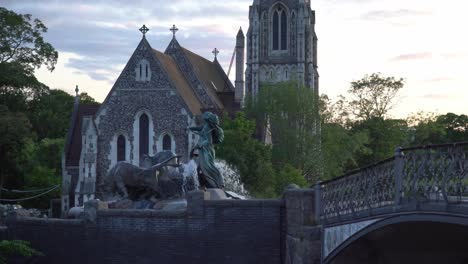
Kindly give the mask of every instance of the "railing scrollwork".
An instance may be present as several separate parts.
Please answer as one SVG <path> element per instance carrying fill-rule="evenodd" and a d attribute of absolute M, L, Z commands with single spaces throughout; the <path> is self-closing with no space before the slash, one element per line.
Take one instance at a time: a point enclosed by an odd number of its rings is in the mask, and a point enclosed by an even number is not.
<path fill-rule="evenodd" d="M 319 183 L 315 186 L 316 194 L 316 210 L 317 220 L 325 223 L 338 222 L 344 217 L 355 218 L 377 215 L 380 208 L 390 208 L 394 211 L 406 204 L 439 203 L 447 205 L 468 202 L 468 142 L 443 145 L 435 145 L 412 148 L 397 148 L 394 157 L 365 168 L 354 171 L 332 180 Z"/>

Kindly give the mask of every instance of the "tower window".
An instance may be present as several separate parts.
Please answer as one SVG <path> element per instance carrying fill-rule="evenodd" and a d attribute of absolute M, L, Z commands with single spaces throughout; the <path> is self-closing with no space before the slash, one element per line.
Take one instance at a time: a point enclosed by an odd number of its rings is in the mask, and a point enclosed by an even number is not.
<path fill-rule="evenodd" d="M 118 138 L 117 143 L 117 161 L 124 161 L 126 160 L 125 156 L 126 156 L 126 141 L 124 136 L 122 135 L 121 134 Z"/>
<path fill-rule="evenodd" d="M 139 67 L 139 75 L 141 79 L 142 76 L 142 64 L 140 64 Z"/>
<path fill-rule="evenodd" d="M 287 20 L 285 11 L 284 11 L 282 12 L 281 13 L 281 50 L 286 50 L 287 48 Z"/>
<path fill-rule="evenodd" d="M 278 12 L 275 11 L 273 17 L 273 50 L 278 50 L 279 48 L 279 37 L 278 39 L 279 33 L 279 19 Z"/>
<path fill-rule="evenodd" d="M 278 6 L 275 10 L 273 14 L 273 32 L 272 36 L 273 40 L 272 39 L 273 45 L 273 50 L 287 50 L 287 38 L 288 34 L 287 23 L 287 16 L 286 11 L 282 6 Z"/>
<path fill-rule="evenodd" d="M 147 79 L 148 75 L 148 66 L 146 63 L 145 68 L 145 76 Z"/>

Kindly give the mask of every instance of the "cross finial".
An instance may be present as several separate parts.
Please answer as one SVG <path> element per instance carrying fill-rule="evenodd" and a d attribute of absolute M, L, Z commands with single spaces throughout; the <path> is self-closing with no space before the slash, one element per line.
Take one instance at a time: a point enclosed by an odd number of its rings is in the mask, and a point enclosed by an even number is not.
<path fill-rule="evenodd" d="M 216 48 L 211 52 L 214 54 L 215 58 L 216 61 L 217 58 L 218 53 L 219 55 L 219 50 Z"/>
<path fill-rule="evenodd" d="M 179 30 L 175 25 L 175 23 L 170 30 L 173 34 L 173 38 L 175 38 L 175 35 L 178 30 Z"/>
<path fill-rule="evenodd" d="M 143 33 L 143 37 L 145 37 L 145 34 L 149 31 L 149 27 L 148 29 L 144 24 L 139 30 Z"/>
<path fill-rule="evenodd" d="M 76 96 L 80 95 L 79 94 L 79 90 L 78 85 L 76 85 L 75 92 L 76 92 Z"/>

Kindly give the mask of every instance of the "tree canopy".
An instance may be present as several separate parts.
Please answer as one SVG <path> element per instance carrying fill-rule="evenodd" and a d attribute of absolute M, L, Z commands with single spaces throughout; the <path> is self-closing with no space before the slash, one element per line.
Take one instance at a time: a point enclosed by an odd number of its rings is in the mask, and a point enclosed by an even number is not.
<path fill-rule="evenodd" d="M 32 98 L 40 95 L 48 90 L 47 86 L 38 81 L 34 75 L 34 70 L 44 66 L 49 70 L 53 71 L 57 62 L 58 57 L 58 53 L 51 44 L 44 40 L 43 34 L 47 32 L 47 27 L 38 19 L 33 20 L 31 14 L 18 14 L 0 6 L 0 103 L 8 106 L 12 110 L 23 110 L 27 101 Z"/>

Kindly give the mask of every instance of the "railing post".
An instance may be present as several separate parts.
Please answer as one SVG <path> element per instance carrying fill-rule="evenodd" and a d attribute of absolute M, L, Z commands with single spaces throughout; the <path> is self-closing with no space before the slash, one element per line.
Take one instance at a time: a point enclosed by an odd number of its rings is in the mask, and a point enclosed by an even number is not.
<path fill-rule="evenodd" d="M 400 205 L 401 201 L 402 184 L 403 178 L 404 163 L 404 159 L 403 157 L 404 155 L 401 149 L 401 147 L 397 147 L 395 151 L 395 165 L 394 169 L 395 185 L 395 190 L 394 205 Z"/>
<path fill-rule="evenodd" d="M 314 185 L 315 201 L 315 220 L 318 225 L 321 221 L 320 221 L 322 209 L 321 206 L 322 206 L 321 195 L 321 181 L 317 181 L 315 187 Z"/>

